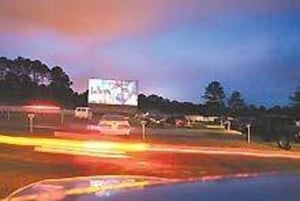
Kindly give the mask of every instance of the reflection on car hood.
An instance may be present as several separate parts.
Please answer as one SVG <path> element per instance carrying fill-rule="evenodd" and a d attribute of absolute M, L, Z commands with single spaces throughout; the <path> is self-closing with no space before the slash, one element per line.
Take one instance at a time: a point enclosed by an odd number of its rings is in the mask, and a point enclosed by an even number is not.
<path fill-rule="evenodd" d="M 8 200 L 43 200 L 88 201 L 96 201 L 100 200 L 109 201 L 178 201 L 186 200 L 190 201 L 199 200 L 211 201 L 215 200 L 222 201 L 249 201 L 258 200 L 271 201 L 278 200 L 299 201 L 299 191 L 300 175 L 295 173 L 293 174 L 279 174 L 273 173 L 264 175 L 252 175 L 248 176 L 244 175 L 230 176 L 215 176 L 192 180 L 171 180 L 152 177 L 130 176 L 106 176 L 82 177 L 66 179 L 50 180 L 46 180 L 32 184 L 14 193 Z M 156 184 L 169 184 L 167 185 L 154 185 Z"/>
<path fill-rule="evenodd" d="M 5 199 L 14 201 L 19 200 L 43 200 L 50 197 L 52 198 L 49 200 L 60 200 L 65 198 L 69 196 L 76 195 L 96 193 L 100 194 L 105 192 L 118 191 L 126 189 L 141 188 L 145 186 L 175 182 L 176 180 L 165 179 L 161 178 L 154 177 L 140 176 L 131 176 L 124 175 L 120 176 L 97 176 L 77 177 L 61 179 L 48 179 L 38 182 L 33 183 L 29 185 L 19 189 Z"/>

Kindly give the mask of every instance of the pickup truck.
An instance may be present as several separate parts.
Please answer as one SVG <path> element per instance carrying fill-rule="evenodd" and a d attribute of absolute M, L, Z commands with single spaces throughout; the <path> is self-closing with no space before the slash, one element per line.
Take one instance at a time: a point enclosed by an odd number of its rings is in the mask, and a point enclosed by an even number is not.
<path fill-rule="evenodd" d="M 279 147 L 283 149 L 288 150 L 292 147 L 291 146 L 290 142 L 294 140 L 294 141 L 298 141 L 300 137 L 300 127 L 297 126 L 295 120 L 291 118 L 284 116 L 264 116 L 259 118 L 258 118 L 253 122 L 252 126 L 254 134 L 258 136 L 262 137 L 263 140 L 268 141 L 276 141 Z"/>

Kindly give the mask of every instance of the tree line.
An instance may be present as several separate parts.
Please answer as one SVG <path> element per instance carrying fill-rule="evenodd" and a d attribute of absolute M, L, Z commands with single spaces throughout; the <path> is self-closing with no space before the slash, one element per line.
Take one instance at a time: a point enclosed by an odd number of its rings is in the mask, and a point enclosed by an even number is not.
<path fill-rule="evenodd" d="M 13 59 L 9 59 L 5 57 L 0 57 L 0 104 L 15 104 L 13 105 L 28 104 L 34 100 L 39 101 L 46 101 L 58 104 L 66 108 L 72 108 L 79 106 L 87 105 L 87 100 L 88 90 L 80 94 L 76 92 L 72 89 L 72 81 L 68 74 L 59 66 L 50 67 L 38 60 L 32 60 L 28 58 L 20 57 Z M 190 114 L 222 115 L 237 116 L 255 116 L 263 114 L 289 115 L 299 118 L 300 112 L 300 89 L 299 87 L 291 97 L 291 105 L 282 107 L 280 106 L 275 106 L 271 108 L 267 108 L 263 106 L 256 106 L 252 104 L 247 104 L 239 91 L 234 91 L 227 97 L 220 82 L 216 81 L 212 81 L 205 89 L 203 96 L 202 94 L 203 103 L 197 104 L 186 102 L 180 102 L 175 100 L 171 100 L 155 95 L 151 95 L 147 96 L 141 93 L 138 97 L 138 106 L 141 111 L 157 111 L 165 113 Z"/>
<path fill-rule="evenodd" d="M 23 104 L 29 104 L 34 100 L 38 102 L 41 101 L 54 103 L 66 107 L 71 108 L 77 105 L 86 104 L 87 93 L 79 94 L 71 89 L 72 82 L 68 74 L 64 71 L 62 67 L 58 66 L 49 67 L 44 63 L 38 60 L 32 60 L 28 58 L 18 57 L 12 60 L 5 57 L 0 57 L 0 104 L 12 104 L 16 105 Z"/>
<path fill-rule="evenodd" d="M 208 113 L 216 113 L 223 114 L 236 117 L 237 116 L 255 116 L 267 114 L 274 115 L 281 115 L 299 117 L 299 91 L 300 93 L 299 87 L 291 97 L 290 96 L 291 101 L 291 105 L 283 106 L 278 106 L 278 105 L 268 108 L 264 106 L 256 106 L 252 104 L 247 104 L 244 100 L 240 92 L 236 90 L 231 93 L 228 98 L 225 95 L 223 87 L 219 81 L 213 81 L 206 87 L 204 97 L 203 95 L 205 107 L 209 110 Z"/>
<path fill-rule="evenodd" d="M 299 87 L 291 97 L 292 104 L 288 106 L 274 106 L 270 108 L 266 108 L 265 106 L 256 106 L 253 104 L 247 104 L 244 100 L 241 93 L 237 90 L 232 92 L 227 99 L 225 94 L 224 89 L 220 82 L 216 81 L 212 81 L 205 89 L 205 93 L 201 96 L 204 102 L 205 103 L 200 104 L 196 104 L 188 102 L 184 102 L 172 101 L 156 95 L 145 96 L 144 94 L 140 94 L 138 99 L 139 103 L 140 110 L 145 111 L 157 111 L 165 113 L 190 114 L 202 114 L 216 116 L 222 115 L 226 116 L 239 117 L 243 116 L 246 117 L 255 117 L 263 115 L 280 115 L 291 116 L 300 119 L 300 89 Z"/>

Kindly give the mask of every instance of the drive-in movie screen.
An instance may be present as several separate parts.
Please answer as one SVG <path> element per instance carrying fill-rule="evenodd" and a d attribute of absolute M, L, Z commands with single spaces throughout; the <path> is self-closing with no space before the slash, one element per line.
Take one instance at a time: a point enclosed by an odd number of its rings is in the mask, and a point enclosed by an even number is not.
<path fill-rule="evenodd" d="M 137 81 L 127 80 L 116 80 L 94 79 L 89 79 L 89 89 L 88 102 L 91 104 L 97 104 L 120 105 L 124 105 L 137 106 L 137 88 L 138 83 Z"/>

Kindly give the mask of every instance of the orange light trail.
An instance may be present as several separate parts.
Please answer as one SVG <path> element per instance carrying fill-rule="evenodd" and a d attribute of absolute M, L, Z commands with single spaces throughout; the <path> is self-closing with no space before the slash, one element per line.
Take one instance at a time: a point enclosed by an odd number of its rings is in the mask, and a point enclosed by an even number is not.
<path fill-rule="evenodd" d="M 82 150 L 64 149 L 52 147 L 35 147 L 34 150 L 38 152 L 52 153 L 59 154 L 64 154 L 80 156 L 87 156 L 105 158 L 127 158 L 129 157 L 125 154 L 127 153 L 116 153 L 113 151 L 100 151 L 94 152 L 90 150 L 86 151 Z"/>
<path fill-rule="evenodd" d="M 127 143 L 103 141 L 89 141 L 69 139 L 36 138 L 34 137 L 15 137 L 0 135 L 0 143 L 5 144 L 25 146 L 31 146 L 36 147 L 35 149 L 36 151 L 47 152 L 82 155 L 99 156 L 97 157 L 112 155 L 123 157 L 126 153 L 133 152 L 159 152 L 176 153 L 199 154 L 224 155 L 235 155 L 251 157 L 274 158 L 281 158 L 300 159 L 300 153 L 295 152 L 262 150 L 258 150 L 243 148 L 232 148 L 202 147 L 198 147 L 174 145 L 156 145 L 154 144 L 150 145 L 142 143 Z"/>
<path fill-rule="evenodd" d="M 46 110 L 60 110 L 60 107 L 56 106 L 44 105 L 29 105 L 27 106 L 23 106 L 24 108 L 31 109 Z"/>
<path fill-rule="evenodd" d="M 232 148 L 228 148 L 222 147 L 224 148 L 210 147 L 186 147 L 174 146 L 170 145 L 172 146 L 152 146 L 150 149 L 151 151 L 162 152 L 184 153 L 199 154 L 224 155 L 236 155 L 253 157 L 272 158 L 285 158 L 296 159 L 300 159 L 300 154 L 298 153 L 286 152 L 279 151 L 257 150 L 250 150 L 246 148 L 238 148 L 240 149 Z"/>
<path fill-rule="evenodd" d="M 25 111 L 29 112 L 40 113 L 57 113 L 61 112 L 61 108 L 57 106 L 49 105 L 28 105 L 26 106 L 22 106 L 25 110 Z"/>
<path fill-rule="evenodd" d="M 60 139 L 43 138 L 27 137 L 15 137 L 0 135 L 0 143 L 5 144 L 15 145 L 28 146 L 49 146 L 56 147 L 81 149 L 84 150 L 84 149 L 88 150 L 92 149 L 99 150 L 113 150 L 127 152 L 131 152 L 146 151 L 148 147 L 148 145 L 147 144 L 139 143 L 122 143 L 118 142 L 98 141 L 82 141 L 78 140 Z"/>
<path fill-rule="evenodd" d="M 131 152 L 137 152 L 146 151 L 148 147 L 148 144 L 136 143 L 132 144 L 132 143 L 109 142 L 101 141 L 86 141 L 63 139 L 40 138 L 28 137 L 16 137 L 6 136 L 0 135 L 0 143 L 4 144 L 24 146 L 33 146 L 35 151 L 42 152 L 57 153 L 61 154 L 80 155 L 90 156 L 94 157 L 117 158 L 127 158 L 126 153 Z"/>

